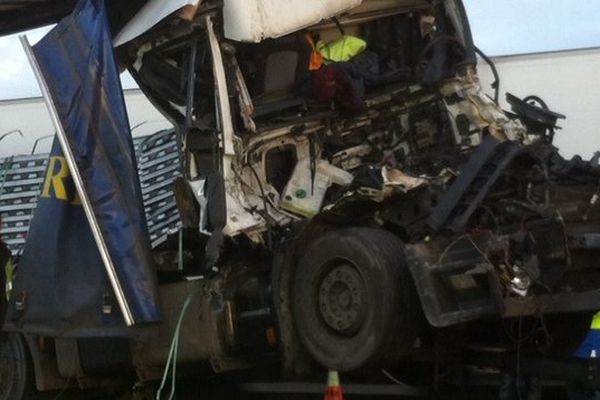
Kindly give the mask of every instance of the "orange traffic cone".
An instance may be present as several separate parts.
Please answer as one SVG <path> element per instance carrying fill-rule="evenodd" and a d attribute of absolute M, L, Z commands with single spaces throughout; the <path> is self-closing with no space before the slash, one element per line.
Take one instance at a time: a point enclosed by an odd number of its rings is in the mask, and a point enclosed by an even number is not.
<path fill-rule="evenodd" d="M 344 399 L 342 388 L 340 384 L 339 375 L 337 371 L 329 370 L 328 373 L 328 382 L 325 395 L 324 400 L 343 400 Z"/>

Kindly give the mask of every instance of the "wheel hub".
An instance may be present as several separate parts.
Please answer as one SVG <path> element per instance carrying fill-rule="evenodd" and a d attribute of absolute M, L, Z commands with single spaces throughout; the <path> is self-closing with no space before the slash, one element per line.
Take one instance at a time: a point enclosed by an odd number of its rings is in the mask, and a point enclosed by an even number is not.
<path fill-rule="evenodd" d="M 364 319 L 364 307 L 365 303 L 364 286 L 363 278 L 354 266 L 346 264 L 342 264 L 334 268 L 324 275 L 319 288 L 319 312 L 324 322 L 337 333 L 345 335 L 352 335 L 356 333 L 361 326 Z"/>

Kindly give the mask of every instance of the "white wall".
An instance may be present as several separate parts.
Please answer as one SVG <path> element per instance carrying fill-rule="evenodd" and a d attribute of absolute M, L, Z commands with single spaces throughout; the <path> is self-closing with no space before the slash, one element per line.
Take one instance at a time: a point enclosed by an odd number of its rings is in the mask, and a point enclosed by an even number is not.
<path fill-rule="evenodd" d="M 25 99 L 9 100 L 0 101 L 0 136 L 6 132 L 16 129 L 20 129 L 24 137 L 14 134 L 0 141 L 0 158 L 16 154 L 30 154 L 36 139 L 53 133 L 54 129 L 44 102 L 42 98 Z M 125 90 L 125 100 L 131 127 L 142 124 L 133 130 L 133 136 L 143 136 L 171 127 L 170 123 L 158 112 L 138 89 Z M 49 138 L 39 142 L 36 153 L 49 152 L 53 140 Z"/>
<path fill-rule="evenodd" d="M 564 128 L 558 132 L 555 138 L 555 144 L 560 150 L 563 156 L 569 158 L 578 153 L 585 159 L 589 159 L 595 151 L 600 151 L 600 49 L 581 50 L 517 56 L 497 57 L 495 61 L 501 78 L 500 97 L 502 106 L 509 111 L 509 107 L 505 101 L 505 93 L 509 92 L 521 98 L 534 94 L 541 97 L 553 111 L 566 115 L 567 119 L 558 123 Z M 479 71 L 484 89 L 492 96 L 493 91 L 489 86 L 493 80 L 490 69 L 482 61 Z"/>

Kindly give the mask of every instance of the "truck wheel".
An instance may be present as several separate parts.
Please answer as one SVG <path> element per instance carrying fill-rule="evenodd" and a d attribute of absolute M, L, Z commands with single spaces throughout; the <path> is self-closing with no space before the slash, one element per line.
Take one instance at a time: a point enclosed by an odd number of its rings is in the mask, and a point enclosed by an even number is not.
<path fill-rule="evenodd" d="M 296 326 L 302 342 L 312 357 L 324 367 L 341 371 L 351 371 L 363 367 L 389 363 L 398 360 L 410 350 L 416 338 L 420 320 L 418 300 L 409 271 L 406 267 L 402 242 L 392 234 L 382 230 L 363 228 L 352 228 L 327 233 L 309 245 L 299 263 L 294 277 L 293 298 L 293 309 Z"/>
<path fill-rule="evenodd" d="M 30 362 L 25 342 L 20 335 L 8 333 L 0 341 L 0 400 L 20 400 L 31 399 L 34 391 L 34 379 L 32 367 Z"/>

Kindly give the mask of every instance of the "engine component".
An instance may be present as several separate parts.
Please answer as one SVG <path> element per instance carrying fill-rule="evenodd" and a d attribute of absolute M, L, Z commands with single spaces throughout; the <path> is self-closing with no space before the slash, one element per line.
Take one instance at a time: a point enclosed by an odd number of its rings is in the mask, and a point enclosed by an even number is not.
<path fill-rule="evenodd" d="M 478 148 L 474 151 L 466 165 L 461 168 L 462 172 L 445 194 L 440 203 L 432 212 L 429 223 L 432 228 L 438 230 L 446 225 L 456 232 L 463 231 L 469 219 L 507 166 L 520 150 L 519 146 L 512 142 L 500 143 L 489 135 Z"/>

